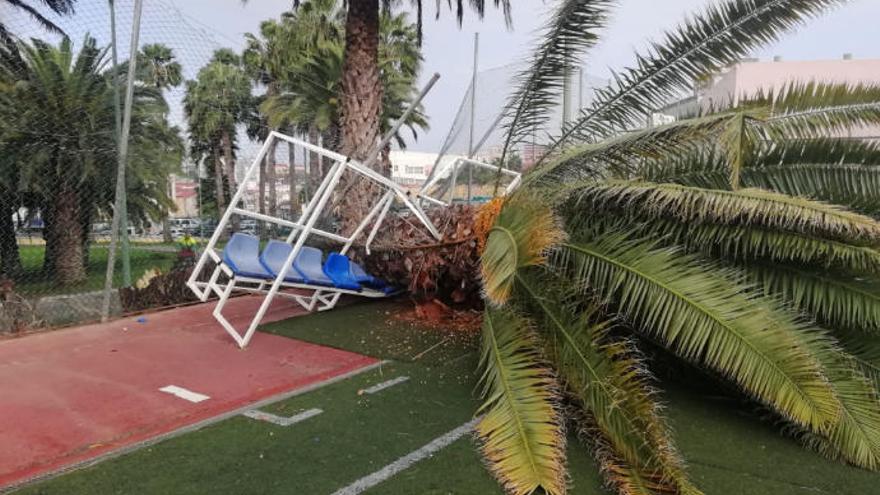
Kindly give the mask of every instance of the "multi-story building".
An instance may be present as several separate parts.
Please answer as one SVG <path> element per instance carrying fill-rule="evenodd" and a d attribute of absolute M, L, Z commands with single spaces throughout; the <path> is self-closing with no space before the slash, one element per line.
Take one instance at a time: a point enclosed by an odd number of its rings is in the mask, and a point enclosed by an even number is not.
<path fill-rule="evenodd" d="M 840 60 L 787 61 L 776 56 L 772 61 L 762 61 L 755 59 L 746 59 L 696 84 L 694 95 L 673 104 L 661 110 L 662 114 L 677 117 L 692 115 L 700 110 L 718 109 L 734 105 L 743 98 L 755 95 L 762 91 L 778 90 L 794 82 L 816 82 L 854 85 L 859 84 L 871 84 L 880 85 L 880 59 L 857 59 L 846 53 Z M 880 128 L 865 128 L 851 132 L 850 137 L 880 139 Z M 660 123 L 664 115 L 658 115 Z"/>

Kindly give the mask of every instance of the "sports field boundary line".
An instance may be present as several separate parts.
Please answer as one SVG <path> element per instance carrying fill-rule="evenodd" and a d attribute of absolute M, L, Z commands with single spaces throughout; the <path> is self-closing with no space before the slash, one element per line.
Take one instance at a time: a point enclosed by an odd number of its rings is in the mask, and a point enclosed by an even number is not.
<path fill-rule="evenodd" d="M 160 434 L 154 437 L 109 451 L 90 459 L 83 460 L 54 470 L 31 477 L 4 487 L 0 487 L 0 495 L 4 495 L 37 483 L 50 480 L 76 471 L 94 466 L 101 463 L 136 451 L 185 434 L 190 433 L 240 415 L 250 410 L 262 408 L 287 399 L 302 395 L 376 369 L 391 362 L 391 360 L 382 360 L 377 362 L 298 389 L 280 393 L 197 422 L 171 431 Z"/>
<path fill-rule="evenodd" d="M 382 468 L 357 480 L 350 484 L 336 491 L 331 495 L 358 495 L 390 479 L 419 462 L 446 448 L 463 437 L 471 433 L 482 417 L 477 417 L 436 438 L 419 448 L 401 457 Z"/>

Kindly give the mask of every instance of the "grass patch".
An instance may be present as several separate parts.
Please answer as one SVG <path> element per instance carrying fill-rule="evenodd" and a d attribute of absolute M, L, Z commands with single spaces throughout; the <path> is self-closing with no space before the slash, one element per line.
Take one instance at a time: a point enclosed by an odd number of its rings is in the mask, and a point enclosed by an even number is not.
<path fill-rule="evenodd" d="M 50 275 L 43 274 L 42 270 L 45 254 L 45 246 L 20 246 L 19 249 L 24 273 L 17 282 L 16 289 L 19 293 L 27 297 L 37 297 L 51 295 L 69 294 L 99 290 L 103 288 L 106 274 L 107 260 L 109 251 L 106 246 L 91 246 L 86 280 L 80 283 L 64 286 L 58 285 Z M 133 284 L 148 270 L 158 268 L 163 271 L 171 268 L 177 256 L 175 252 L 164 252 L 156 250 L 133 246 L 130 252 L 132 279 Z M 117 268 L 114 274 L 114 287 L 122 286 L 122 278 L 121 267 L 117 255 Z"/>
<path fill-rule="evenodd" d="M 389 365 L 263 409 L 267 412 L 288 416 L 310 408 L 321 408 L 325 413 L 288 428 L 238 417 L 131 454 L 21 490 L 21 494 L 87 495 L 96 493 L 183 494 L 296 493 L 329 494 L 382 467 L 471 419 L 478 404 L 475 392 L 477 358 L 472 339 L 456 334 L 407 324 L 388 317 L 401 307 L 394 303 L 368 303 L 267 325 L 262 330 L 395 361 Z M 774 426 L 760 421 L 755 413 L 730 397 L 710 395 L 713 389 L 677 382 L 663 384 L 668 416 L 696 484 L 708 494 L 746 493 L 759 495 L 854 494 L 874 493 L 880 476 L 829 461 L 780 435 Z M 497 485 L 484 468 L 471 439 L 467 437 L 366 492 L 373 495 L 450 494 L 502 494 Z M 597 468 L 584 445 L 569 439 L 569 465 L 575 488 L 572 493 L 604 493 Z M 364 388 L 404 374 L 411 380 L 373 395 L 361 394 Z"/>

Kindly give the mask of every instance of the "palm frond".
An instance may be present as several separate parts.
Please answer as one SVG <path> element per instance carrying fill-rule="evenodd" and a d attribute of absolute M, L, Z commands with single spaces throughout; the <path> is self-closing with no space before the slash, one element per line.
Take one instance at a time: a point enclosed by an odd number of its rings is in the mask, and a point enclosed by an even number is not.
<path fill-rule="evenodd" d="M 534 277 L 517 275 L 518 298 L 539 325 L 548 343 L 548 355 L 564 384 L 593 426 L 591 430 L 601 445 L 596 454 L 610 482 L 623 494 L 686 493 L 699 493 L 687 480 L 682 461 L 674 448 L 669 430 L 660 414 L 644 365 L 630 344 L 611 337 L 608 331 L 610 322 L 597 317 L 597 308 L 576 311 L 560 303 L 565 297 Z"/>
<path fill-rule="evenodd" d="M 880 85 L 872 84 L 828 83 L 812 81 L 808 82 L 794 82 L 774 91 L 761 92 L 742 103 L 746 107 L 755 103 L 772 105 L 774 115 L 759 124 L 770 135 L 792 138 L 810 138 L 845 133 L 854 129 L 880 124 Z"/>
<path fill-rule="evenodd" d="M 815 328 L 798 334 L 802 345 L 809 347 L 820 363 L 839 404 L 838 419 L 825 431 L 807 433 L 804 438 L 809 445 L 830 458 L 843 460 L 860 467 L 875 471 L 880 469 L 880 409 L 877 391 L 869 380 L 858 368 L 855 360 L 837 347 L 823 331 Z"/>
<path fill-rule="evenodd" d="M 822 374 L 820 366 L 795 335 L 805 327 L 786 313 L 776 309 L 765 300 L 747 295 L 752 290 L 727 269 L 705 263 L 672 249 L 656 247 L 654 243 L 629 239 L 623 234 L 592 232 L 575 241 L 561 244 L 551 267 L 564 271 L 612 305 L 625 320 L 635 328 L 662 343 L 684 359 L 712 368 L 735 382 L 751 396 L 773 408 L 793 422 L 815 431 L 822 431 L 837 418 L 837 403 Z"/>
<path fill-rule="evenodd" d="M 764 226 L 819 236 L 865 242 L 874 242 L 880 239 L 880 223 L 869 217 L 849 211 L 838 206 L 759 189 L 743 189 L 735 191 L 716 190 L 678 185 L 631 181 L 610 180 L 601 182 L 574 183 L 560 188 L 559 197 L 575 199 L 578 204 L 588 204 L 594 207 L 615 206 L 651 219 L 670 215 L 683 222 L 714 222 Z"/>
<path fill-rule="evenodd" d="M 688 155 L 713 143 L 739 114 L 733 113 L 720 113 L 707 116 L 684 120 L 665 125 L 643 129 L 618 136 L 596 143 L 573 146 L 552 161 L 528 174 L 525 179 L 525 184 L 546 186 L 574 180 L 606 176 L 619 177 L 628 177 L 636 174 L 640 165 L 646 162 L 652 163 L 670 156 Z"/>
<path fill-rule="evenodd" d="M 523 192 L 512 196 L 504 205 L 489 233 L 481 259 L 481 270 L 485 296 L 494 304 L 501 305 L 507 301 L 515 279 L 516 271 L 524 267 L 544 263 L 546 251 L 565 237 L 550 207 L 535 197 Z"/>
<path fill-rule="evenodd" d="M 485 416 L 479 421 L 476 430 L 481 442 L 480 448 L 491 472 L 511 495 L 529 495 L 540 487 L 548 494 L 557 495 L 566 493 L 565 446 L 565 434 L 557 407 L 558 387 L 550 369 L 542 362 L 538 348 L 539 344 L 526 320 L 507 309 L 486 308 L 482 332 L 482 394 L 485 401 L 480 410 Z"/>
<path fill-rule="evenodd" d="M 766 189 L 789 195 L 815 199 L 849 207 L 854 210 L 873 215 L 880 213 L 880 166 L 874 165 L 833 164 L 821 163 L 803 163 L 789 165 L 767 166 L 752 168 L 744 172 L 743 183 L 751 187 Z"/>
<path fill-rule="evenodd" d="M 843 347 L 852 357 L 855 364 L 862 373 L 871 380 L 876 390 L 880 385 L 880 335 L 872 334 L 866 334 L 865 332 L 850 330 L 842 330 L 838 329 L 833 332 L 835 336 Z"/>
<path fill-rule="evenodd" d="M 594 104 L 588 109 L 553 142 L 548 151 L 552 152 L 560 147 L 573 141 L 590 141 L 603 136 L 608 136 L 642 123 L 651 111 L 662 106 L 682 91 L 691 87 L 693 81 L 737 61 L 754 49 L 777 39 L 780 35 L 832 6 L 842 4 L 842 0 L 728 0 L 707 8 L 700 14 L 684 22 L 676 31 L 668 33 L 662 42 L 653 44 L 649 54 L 637 56 L 637 65 L 616 76 L 614 84 L 598 93 Z"/>
<path fill-rule="evenodd" d="M 842 274 L 832 271 L 786 264 L 751 263 L 743 267 L 746 271 L 765 292 L 781 298 L 799 311 L 808 313 L 818 320 L 835 328 L 849 328 L 880 332 L 880 280 L 873 277 L 860 277 L 850 274 Z"/>
<path fill-rule="evenodd" d="M 565 83 L 565 78 L 586 50 L 594 46 L 598 39 L 598 30 L 604 26 L 609 11 L 614 2 L 610 0 L 564 0 L 558 6 L 540 36 L 541 42 L 532 56 L 528 67 L 518 75 L 518 88 L 510 97 L 505 107 L 504 116 L 505 140 L 501 154 L 503 164 L 509 150 L 527 136 L 544 131 L 550 117 L 549 110 L 558 104 L 558 95 Z"/>
<path fill-rule="evenodd" d="M 880 252 L 870 247 L 860 246 L 814 236 L 755 226 L 715 224 L 702 224 L 662 219 L 654 219 L 643 222 L 627 222 L 627 226 L 642 237 L 656 239 L 666 244 L 681 246 L 691 252 L 721 257 L 727 260 L 746 264 L 759 261 L 799 263 L 821 268 L 843 270 L 852 273 L 871 273 L 880 274 Z M 608 217 L 590 217 L 590 221 L 619 224 L 615 219 L 616 212 L 609 212 Z"/>

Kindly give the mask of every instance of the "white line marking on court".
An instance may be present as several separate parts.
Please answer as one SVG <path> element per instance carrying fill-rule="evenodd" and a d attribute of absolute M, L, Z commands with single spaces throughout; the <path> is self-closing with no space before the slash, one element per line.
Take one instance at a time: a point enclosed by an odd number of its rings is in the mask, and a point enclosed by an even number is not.
<path fill-rule="evenodd" d="M 194 403 L 198 403 L 210 399 L 209 396 L 201 394 L 173 385 L 169 385 L 158 390 L 177 396 L 180 398 Z"/>
<path fill-rule="evenodd" d="M 261 411 L 255 409 L 244 412 L 243 415 L 252 419 L 264 421 L 278 425 L 278 426 L 287 427 L 323 413 L 321 409 L 316 408 L 307 410 L 289 417 L 283 417 Z"/>
<path fill-rule="evenodd" d="M 400 376 L 400 377 L 380 383 L 365 389 L 364 392 L 368 394 L 374 394 L 381 391 L 409 380 L 409 376 Z"/>
<path fill-rule="evenodd" d="M 387 480 L 418 462 L 445 448 L 473 430 L 474 427 L 481 418 L 476 418 L 437 438 L 420 448 L 402 457 L 381 469 L 356 481 L 348 486 L 337 491 L 332 495 L 357 495 Z"/>

